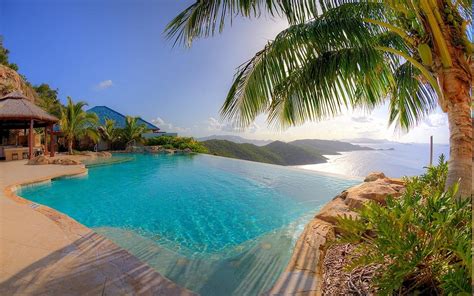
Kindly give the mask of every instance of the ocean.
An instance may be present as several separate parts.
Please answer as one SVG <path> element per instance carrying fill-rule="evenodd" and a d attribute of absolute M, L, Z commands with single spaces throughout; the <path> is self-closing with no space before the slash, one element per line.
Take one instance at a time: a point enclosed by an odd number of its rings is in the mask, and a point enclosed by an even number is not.
<path fill-rule="evenodd" d="M 340 155 L 325 155 L 328 159 L 327 163 L 298 166 L 299 168 L 336 174 L 363 178 L 371 172 L 380 171 L 384 172 L 386 176 L 398 178 L 405 176 L 409 176 L 420 175 L 425 171 L 425 167 L 429 165 L 430 151 L 429 144 L 389 142 L 384 144 L 362 143 L 357 143 L 357 145 L 365 146 L 373 148 L 378 150 L 372 150 L 345 152 L 341 152 Z M 437 164 L 439 156 L 443 154 L 448 158 L 449 152 L 449 144 L 434 144 L 433 149 L 433 163 Z"/>

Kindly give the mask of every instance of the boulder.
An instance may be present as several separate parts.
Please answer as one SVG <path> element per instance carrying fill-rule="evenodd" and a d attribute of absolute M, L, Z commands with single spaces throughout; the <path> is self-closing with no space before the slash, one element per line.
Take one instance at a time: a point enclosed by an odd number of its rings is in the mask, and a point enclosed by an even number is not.
<path fill-rule="evenodd" d="M 364 180 L 364 182 L 371 182 L 375 181 L 379 179 L 383 179 L 386 178 L 386 177 L 383 172 L 371 172 Z"/>
<path fill-rule="evenodd" d="M 82 163 L 78 161 L 73 159 L 65 158 L 62 159 L 60 158 L 52 160 L 50 160 L 51 165 L 52 164 L 59 165 L 78 165 Z"/>
<path fill-rule="evenodd" d="M 81 164 L 81 162 L 71 159 L 63 159 L 61 163 L 59 164 L 64 165 L 77 165 Z"/>
<path fill-rule="evenodd" d="M 50 160 L 46 157 L 42 155 L 41 155 L 39 156 L 38 156 L 29 160 L 27 164 L 30 165 L 42 165 L 49 164 L 50 162 Z"/>
<path fill-rule="evenodd" d="M 108 158 L 112 157 L 112 154 L 110 152 L 104 151 L 99 151 L 101 152 L 97 152 L 97 156 L 100 157 Z"/>
<path fill-rule="evenodd" d="M 350 217 L 354 218 L 358 217 L 357 213 L 351 211 L 342 198 L 336 198 L 326 204 L 318 213 L 315 217 L 323 221 L 333 224 L 335 224 L 339 216 L 340 217 Z"/>
<path fill-rule="evenodd" d="M 347 195 L 345 199 L 345 204 L 349 206 L 350 209 L 358 208 L 367 200 L 372 200 L 383 204 L 387 196 L 395 197 L 400 196 L 403 188 L 401 185 L 388 183 L 383 179 L 378 179 L 378 180 L 369 182 L 365 182 L 359 185 L 355 186 L 351 188 L 347 191 Z"/>
<path fill-rule="evenodd" d="M 193 152 L 192 149 L 188 148 L 186 148 L 182 151 L 185 153 L 192 153 Z"/>
<path fill-rule="evenodd" d="M 170 154 L 175 154 L 176 152 L 176 150 L 174 149 L 165 149 L 165 153 Z"/>

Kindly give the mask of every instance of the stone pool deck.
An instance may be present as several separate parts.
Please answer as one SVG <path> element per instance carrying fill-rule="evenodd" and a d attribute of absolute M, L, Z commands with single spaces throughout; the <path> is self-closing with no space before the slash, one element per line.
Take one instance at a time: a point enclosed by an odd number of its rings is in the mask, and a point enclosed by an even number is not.
<path fill-rule="evenodd" d="M 180 287 L 162 276 L 153 269 L 110 241 L 65 215 L 45 206 L 40 206 L 15 195 L 15 188 L 20 184 L 48 181 L 52 178 L 68 175 L 86 174 L 87 170 L 81 165 L 27 165 L 25 160 L 24 161 L 0 162 L 0 295 L 149 295 L 195 295 L 190 291 Z M 79 160 L 85 156 L 75 156 L 74 159 Z"/>

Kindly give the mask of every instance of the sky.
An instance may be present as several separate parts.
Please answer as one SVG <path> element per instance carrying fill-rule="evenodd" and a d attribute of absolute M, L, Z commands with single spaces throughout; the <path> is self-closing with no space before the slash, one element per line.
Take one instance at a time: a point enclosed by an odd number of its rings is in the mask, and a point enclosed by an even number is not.
<path fill-rule="evenodd" d="M 236 131 L 232 123 L 221 120 L 219 110 L 225 98 L 237 67 L 249 59 L 288 25 L 285 20 L 266 17 L 258 19 L 238 19 L 220 35 L 196 41 L 191 48 L 173 47 L 173 42 L 166 39 L 163 33 L 166 24 L 175 16 L 194 1 L 186 0 L 0 0 L 0 33 L 4 40 L 4 46 L 10 50 L 10 61 L 19 65 L 21 73 L 33 84 L 47 83 L 58 90 L 61 101 L 65 102 L 67 96 L 88 102 L 89 106 L 106 105 L 124 114 L 138 116 L 155 123 L 164 131 L 177 132 L 181 135 L 200 137 L 216 134 L 231 134 L 256 139 L 292 140 L 305 138 L 336 139 L 368 138 L 393 140 L 403 142 L 427 142 L 432 134 L 436 143 L 448 143 L 447 117 L 438 109 L 409 133 L 401 133 L 388 126 L 387 104 L 367 113 L 348 111 L 332 119 L 279 131 L 269 128 L 263 115 L 245 131 Z"/>

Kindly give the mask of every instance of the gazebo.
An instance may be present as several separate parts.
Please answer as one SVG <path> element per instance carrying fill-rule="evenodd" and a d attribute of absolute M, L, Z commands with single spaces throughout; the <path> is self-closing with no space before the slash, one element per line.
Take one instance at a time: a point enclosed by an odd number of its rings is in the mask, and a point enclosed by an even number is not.
<path fill-rule="evenodd" d="M 14 91 L 0 98 L 0 130 L 7 130 L 18 129 L 29 130 L 28 135 L 28 157 L 30 160 L 33 156 L 33 147 L 34 143 L 33 132 L 33 128 L 45 128 L 45 136 L 49 130 L 50 136 L 50 156 L 54 156 L 53 125 L 58 122 L 58 118 L 49 114 L 39 107 L 37 106 L 21 93 L 17 91 Z M 48 146 L 45 142 L 45 154 L 48 154 Z"/>

